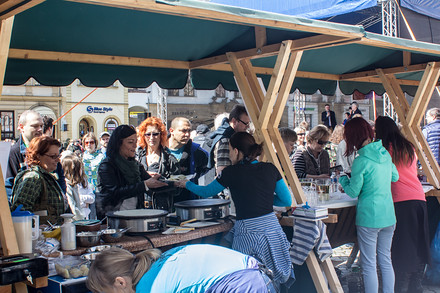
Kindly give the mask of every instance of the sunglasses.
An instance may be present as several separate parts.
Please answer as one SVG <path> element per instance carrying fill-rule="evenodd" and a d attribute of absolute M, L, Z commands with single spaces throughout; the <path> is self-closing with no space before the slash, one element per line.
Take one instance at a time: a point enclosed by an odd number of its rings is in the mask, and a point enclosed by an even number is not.
<path fill-rule="evenodd" d="M 304 136 L 306 134 L 304 133 L 298 133 L 297 136 Z"/>
<path fill-rule="evenodd" d="M 318 140 L 317 144 L 318 143 L 320 145 L 325 145 L 329 143 L 329 141 L 324 141 Z"/>
<path fill-rule="evenodd" d="M 160 135 L 160 132 L 155 132 L 153 133 L 145 133 L 146 138 L 147 137 L 151 137 L 150 136 L 156 137 Z"/>
<path fill-rule="evenodd" d="M 84 144 L 87 145 L 92 145 L 96 143 L 93 141 L 85 141 Z"/>
<path fill-rule="evenodd" d="M 49 155 L 45 154 L 43 155 L 52 158 L 50 159 L 56 160 L 60 158 L 62 156 L 60 154 L 56 155 Z"/>
<path fill-rule="evenodd" d="M 249 126 L 250 122 L 248 122 L 246 123 L 239 118 L 237 118 L 238 121 L 242 123 L 246 126 Z"/>

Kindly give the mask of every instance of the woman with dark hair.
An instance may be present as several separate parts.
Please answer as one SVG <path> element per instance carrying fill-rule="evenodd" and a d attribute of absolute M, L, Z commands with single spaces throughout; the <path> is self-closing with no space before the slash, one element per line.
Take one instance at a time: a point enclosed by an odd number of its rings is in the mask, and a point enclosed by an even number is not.
<path fill-rule="evenodd" d="M 377 118 L 375 127 L 377 139 L 381 139 L 383 146 L 387 149 L 390 154 L 399 174 L 399 181 L 391 183 L 391 188 L 397 221 L 392 244 L 391 253 L 393 265 L 396 277 L 396 292 L 401 292 L 409 279 L 408 292 L 414 293 L 423 292 L 422 284 L 423 274 L 425 265 L 430 262 L 430 253 L 426 199 L 422 186 L 417 176 L 417 158 L 413 144 L 403 136 L 395 122 L 391 118 L 382 116 Z"/>
<path fill-rule="evenodd" d="M 232 244 L 233 249 L 255 257 L 273 271 L 275 284 L 279 285 L 288 281 L 293 275 L 291 260 L 289 254 L 290 245 L 273 211 L 273 205 L 285 207 L 292 204 L 291 194 L 277 168 L 271 163 L 258 162 L 257 158 L 262 152 L 262 145 L 256 143 L 254 138 L 246 132 L 236 132 L 231 137 L 229 143 L 229 155 L 232 165 L 226 167 L 213 182 L 206 186 L 199 186 L 192 182 L 183 180 L 176 183 L 179 187 L 185 188 L 202 197 L 209 197 L 217 194 L 224 189 L 229 187 L 236 209 L 236 219 Z"/>
<path fill-rule="evenodd" d="M 141 293 L 183 292 L 209 292 L 213 293 L 228 292 L 244 292 L 275 293 L 273 285 L 266 273 L 264 268 L 255 258 L 224 247 L 204 244 L 197 244 L 172 248 L 162 254 L 159 249 L 149 249 L 134 255 L 128 251 L 118 248 L 112 248 L 101 253 L 92 264 L 87 279 L 87 287 L 94 293 L 108 292 Z"/>
<path fill-rule="evenodd" d="M 135 155 L 137 143 L 137 135 L 135 129 L 127 125 L 120 125 L 115 129 L 110 138 L 105 159 L 101 163 L 98 170 L 97 203 L 97 210 L 98 218 L 102 219 L 108 211 L 113 211 L 139 209 L 144 208 L 145 192 L 151 188 L 157 188 L 168 185 L 166 183 L 158 181 L 158 175 L 151 176 L 145 171 L 144 167 L 135 160 Z"/>
<path fill-rule="evenodd" d="M 137 159 L 144 167 L 147 172 L 151 175 L 157 174 L 164 178 L 168 179 L 172 175 L 177 175 L 181 173 L 177 159 L 172 155 L 167 147 L 167 133 L 166 128 L 161 119 L 156 117 L 149 117 L 142 122 L 139 127 L 139 146 L 137 150 Z M 149 191 L 148 194 L 153 198 L 153 207 L 155 208 L 172 211 L 174 199 L 174 196 L 178 195 L 178 190 L 164 190 L 155 192 Z"/>
<path fill-rule="evenodd" d="M 359 155 L 354 159 L 352 167 L 351 178 L 347 176 L 341 176 L 339 181 L 347 194 L 351 197 L 358 197 L 356 220 L 357 236 L 360 249 L 360 255 L 364 281 L 365 293 L 378 292 L 378 282 L 376 258 L 379 264 L 382 276 L 383 288 L 384 293 L 394 293 L 394 273 L 391 261 L 390 249 L 396 220 L 391 192 L 391 182 L 396 182 L 399 176 L 395 166 L 389 154 L 380 141 L 373 142 L 374 134 L 372 127 L 365 119 L 359 117 L 349 120 L 345 126 L 344 137 L 347 145 L 346 156 L 351 155 L 356 149 Z"/>
<path fill-rule="evenodd" d="M 45 224 L 48 219 L 53 224 L 62 222 L 60 215 L 65 212 L 64 198 L 63 193 L 52 172 L 56 171 L 57 165 L 60 161 L 59 147 L 61 146 L 59 141 L 49 136 L 41 136 L 32 139 L 26 151 L 26 163 L 31 167 L 21 172 L 16 176 L 12 192 L 12 204 L 11 209 L 15 210 L 19 205 L 23 205 L 22 210 L 40 214 L 40 221 Z"/>

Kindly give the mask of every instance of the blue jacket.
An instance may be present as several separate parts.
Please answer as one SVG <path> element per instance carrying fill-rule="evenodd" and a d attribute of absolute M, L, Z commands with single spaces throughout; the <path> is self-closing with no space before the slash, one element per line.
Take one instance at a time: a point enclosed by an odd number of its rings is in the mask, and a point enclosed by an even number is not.
<path fill-rule="evenodd" d="M 434 120 L 434 121 L 426 125 L 423 129 L 423 133 L 426 139 L 437 162 L 440 164 L 440 120 Z"/>
<path fill-rule="evenodd" d="M 152 293 L 175 292 L 205 292 L 207 289 L 227 275 L 248 268 L 251 262 L 252 257 L 224 247 L 212 245 L 198 244 L 200 245 L 189 245 L 174 248 L 163 253 L 161 257 L 153 263 L 151 267 L 143 276 L 136 287 L 136 293 L 144 293 L 148 292 Z"/>
<path fill-rule="evenodd" d="M 358 157 L 355 158 L 352 166 L 351 179 L 344 175 L 339 180 L 345 192 L 351 197 L 358 197 L 356 221 L 356 225 L 371 228 L 382 228 L 390 226 L 396 223 L 396 220 L 391 190 L 391 182 L 396 182 L 399 177 L 398 172 L 387 150 L 382 146 L 382 142 L 379 140 L 362 147 L 358 152 Z"/>

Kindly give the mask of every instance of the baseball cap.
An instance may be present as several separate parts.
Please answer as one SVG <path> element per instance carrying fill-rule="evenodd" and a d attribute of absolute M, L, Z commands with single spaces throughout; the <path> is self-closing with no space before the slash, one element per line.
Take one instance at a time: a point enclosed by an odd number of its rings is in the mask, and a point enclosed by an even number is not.
<path fill-rule="evenodd" d="M 102 136 L 106 135 L 110 136 L 110 133 L 105 131 L 101 133 L 99 137 L 101 140 Z"/>

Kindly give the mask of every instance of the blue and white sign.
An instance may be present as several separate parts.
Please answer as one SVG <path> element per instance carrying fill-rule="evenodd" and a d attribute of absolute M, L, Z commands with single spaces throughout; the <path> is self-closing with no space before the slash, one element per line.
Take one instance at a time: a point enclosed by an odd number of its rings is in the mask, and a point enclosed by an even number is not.
<path fill-rule="evenodd" d="M 113 110 L 113 108 L 109 107 L 96 107 L 88 106 L 86 110 L 87 110 L 88 113 L 105 113 L 109 112 Z"/>

